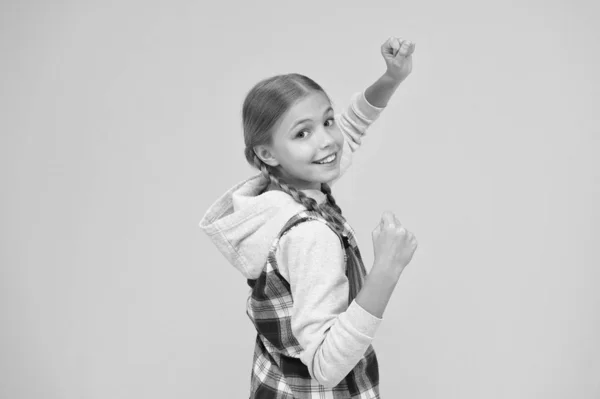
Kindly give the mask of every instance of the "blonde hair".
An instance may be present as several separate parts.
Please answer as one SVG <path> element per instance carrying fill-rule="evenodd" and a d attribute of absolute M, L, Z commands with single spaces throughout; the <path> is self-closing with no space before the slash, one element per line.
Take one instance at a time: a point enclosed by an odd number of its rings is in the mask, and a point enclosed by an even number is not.
<path fill-rule="evenodd" d="M 327 183 L 321 183 L 321 191 L 327 196 L 327 201 L 321 205 L 298 189 L 281 181 L 274 168 L 264 163 L 255 153 L 254 147 L 260 145 L 271 145 L 273 138 L 272 129 L 277 122 L 289 109 L 296 102 L 311 93 L 318 92 L 322 93 L 331 101 L 321 86 L 306 76 L 295 73 L 278 75 L 259 81 L 247 94 L 242 107 L 242 114 L 245 148 L 245 156 L 248 163 L 258 169 L 266 178 L 308 209 L 317 213 L 326 220 L 330 222 L 341 232 L 343 228 L 344 220 L 341 209 L 336 202 Z"/>

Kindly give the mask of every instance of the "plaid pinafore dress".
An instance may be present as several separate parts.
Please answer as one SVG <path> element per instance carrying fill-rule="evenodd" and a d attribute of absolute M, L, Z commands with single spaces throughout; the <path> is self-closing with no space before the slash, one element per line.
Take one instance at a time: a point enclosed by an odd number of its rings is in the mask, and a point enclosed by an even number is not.
<path fill-rule="evenodd" d="M 345 250 L 346 272 L 350 287 L 348 301 L 348 306 L 356 296 L 363 284 L 366 272 L 352 229 L 342 216 L 336 213 L 343 228 L 335 226 L 321 217 L 318 213 L 305 210 L 293 216 L 281 230 L 271 246 L 264 270 L 256 280 L 248 280 L 248 284 L 252 289 L 247 302 L 247 314 L 253 323 L 257 331 L 251 377 L 251 388 L 250 399 L 348 399 L 359 398 L 364 399 L 379 398 L 379 375 L 377 358 L 373 348 L 370 344 L 363 357 L 354 368 L 336 387 L 327 388 L 311 378 L 307 368 L 300 359 L 302 348 L 292 333 L 291 322 L 291 314 L 293 302 L 289 283 L 279 274 L 275 253 L 280 238 L 293 227 L 307 220 L 318 220 L 328 225 L 338 236 Z"/>

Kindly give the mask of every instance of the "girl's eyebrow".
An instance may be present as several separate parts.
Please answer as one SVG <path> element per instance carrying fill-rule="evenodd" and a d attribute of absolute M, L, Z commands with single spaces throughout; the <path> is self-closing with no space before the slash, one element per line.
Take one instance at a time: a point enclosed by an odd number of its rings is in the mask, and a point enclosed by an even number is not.
<path fill-rule="evenodd" d="M 298 120 L 291 126 L 290 130 L 293 130 L 296 126 L 300 124 L 308 121 L 312 121 L 313 120 L 309 118 L 305 118 L 303 119 Z M 323 115 L 325 115 L 329 112 L 334 110 L 333 109 L 330 105 L 324 112 Z"/>

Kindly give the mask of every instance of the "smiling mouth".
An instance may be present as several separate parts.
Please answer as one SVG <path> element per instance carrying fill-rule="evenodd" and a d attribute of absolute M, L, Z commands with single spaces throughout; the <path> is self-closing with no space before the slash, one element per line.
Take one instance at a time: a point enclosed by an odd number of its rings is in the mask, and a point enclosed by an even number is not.
<path fill-rule="evenodd" d="M 334 152 L 334 153 L 327 156 L 320 160 L 312 162 L 316 164 L 322 164 L 320 165 L 326 164 L 324 165 L 332 163 L 336 161 L 338 156 L 339 156 L 339 152 Z M 322 163 L 322 161 L 331 157 L 333 156 L 334 157 L 331 161 L 326 163 Z"/>

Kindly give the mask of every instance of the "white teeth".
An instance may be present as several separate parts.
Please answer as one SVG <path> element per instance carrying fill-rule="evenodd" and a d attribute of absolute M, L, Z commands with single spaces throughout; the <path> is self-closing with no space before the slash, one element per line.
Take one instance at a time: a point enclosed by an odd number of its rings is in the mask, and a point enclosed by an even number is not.
<path fill-rule="evenodd" d="M 333 161 L 335 159 L 336 155 L 337 154 L 332 154 L 332 155 L 322 161 L 316 163 L 324 164 L 322 163 L 329 163 Z"/>

